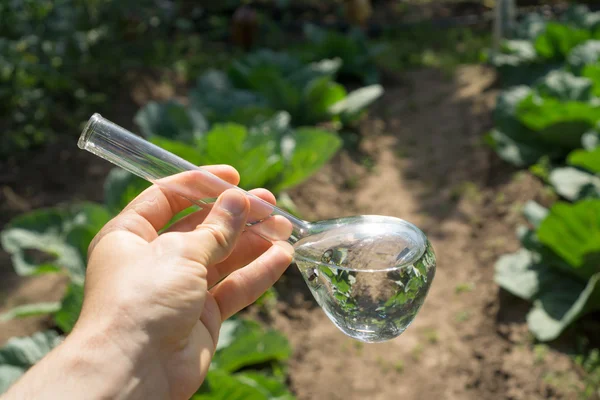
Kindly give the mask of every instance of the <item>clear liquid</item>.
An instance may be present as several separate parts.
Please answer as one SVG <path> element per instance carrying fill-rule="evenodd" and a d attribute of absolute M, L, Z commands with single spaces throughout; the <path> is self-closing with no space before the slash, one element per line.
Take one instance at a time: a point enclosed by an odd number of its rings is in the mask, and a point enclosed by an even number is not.
<path fill-rule="evenodd" d="M 432 247 L 426 239 L 421 243 L 415 243 L 410 236 L 386 233 L 364 236 L 343 232 L 339 236 L 330 231 L 325 240 L 318 242 L 300 243 L 296 248 L 295 260 L 307 284 L 319 305 L 336 326 L 347 335 L 359 340 L 370 343 L 390 340 L 400 335 L 411 324 L 423 303 L 435 274 L 435 257 Z M 325 248 L 321 246 L 326 242 L 330 243 L 339 240 L 344 245 Z M 384 270 L 372 268 L 374 264 L 380 266 L 385 262 L 391 267 Z M 410 256 L 409 262 L 405 262 L 404 256 Z M 413 250 L 422 247 L 417 253 Z"/>

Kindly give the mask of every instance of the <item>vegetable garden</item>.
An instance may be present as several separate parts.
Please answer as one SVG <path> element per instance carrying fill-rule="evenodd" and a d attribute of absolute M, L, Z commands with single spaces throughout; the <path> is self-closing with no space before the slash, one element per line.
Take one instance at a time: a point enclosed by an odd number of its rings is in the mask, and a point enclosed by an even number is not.
<path fill-rule="evenodd" d="M 195 399 L 427 398 L 600 399 L 600 138 L 600 14 L 581 4 L 559 6 L 556 13 L 523 12 L 509 37 L 494 51 L 486 20 L 467 26 L 438 26 L 424 22 L 440 7 L 461 21 L 463 9 L 450 3 L 374 1 L 371 10 L 360 9 L 359 2 L 224 2 L 219 7 L 211 2 L 99 1 L 68 0 L 53 2 L 12 1 L 0 6 L 0 96 L 6 109 L 0 117 L 0 222 L 0 394 L 72 331 L 82 305 L 88 245 L 98 230 L 146 187 L 147 183 L 75 148 L 81 124 L 96 111 L 197 165 L 230 164 L 240 172 L 243 189 L 263 187 L 272 191 L 283 208 L 308 220 L 360 214 L 393 215 L 415 223 L 431 238 L 439 263 L 438 277 L 413 325 L 395 341 L 368 346 L 341 335 L 320 310 L 294 267 L 254 304 L 223 324 L 214 363 Z M 388 24 L 391 15 L 412 23 L 401 27 Z M 478 15 L 492 9 L 488 2 L 475 2 Z M 172 222 L 197 209 L 193 207 L 180 213 Z"/>

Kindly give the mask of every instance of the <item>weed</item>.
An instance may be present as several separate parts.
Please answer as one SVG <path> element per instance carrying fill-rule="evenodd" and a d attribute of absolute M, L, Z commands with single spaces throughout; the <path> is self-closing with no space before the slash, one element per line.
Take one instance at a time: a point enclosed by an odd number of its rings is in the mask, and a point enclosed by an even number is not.
<path fill-rule="evenodd" d="M 495 203 L 497 204 L 501 204 L 505 202 L 506 198 L 506 196 L 504 192 L 500 192 L 496 194 L 495 199 Z"/>
<path fill-rule="evenodd" d="M 375 162 L 373 158 L 368 156 L 366 156 L 361 159 L 361 163 L 369 173 L 373 172 L 373 171 L 375 167 Z"/>
<path fill-rule="evenodd" d="M 458 322 L 465 322 L 469 320 L 471 316 L 470 312 L 468 310 L 464 310 L 457 313 L 455 319 Z"/>
<path fill-rule="evenodd" d="M 402 373 L 404 370 L 404 362 L 400 360 L 401 361 L 397 361 L 394 365 L 394 370 L 398 373 Z"/>
<path fill-rule="evenodd" d="M 450 198 L 454 201 L 458 201 L 462 197 L 463 197 L 471 201 L 478 202 L 481 200 L 482 196 L 481 190 L 479 188 L 474 182 L 469 181 L 465 181 L 457 185 L 452 188 L 450 194 Z"/>
<path fill-rule="evenodd" d="M 378 356 L 375 361 L 376 363 L 384 373 L 388 372 L 390 369 L 390 365 L 380 356 Z"/>
<path fill-rule="evenodd" d="M 348 178 L 344 181 L 343 185 L 345 189 L 353 190 L 357 188 L 359 183 L 359 177 L 357 176 L 353 176 L 349 178 Z"/>
<path fill-rule="evenodd" d="M 364 343 L 358 341 L 354 341 L 353 345 L 358 354 L 361 354 L 364 347 Z"/>
<path fill-rule="evenodd" d="M 439 342 L 439 335 L 436 329 L 432 328 L 427 328 L 429 329 L 424 330 L 423 335 L 427 341 L 427 342 L 431 344 L 435 344 Z"/>
<path fill-rule="evenodd" d="M 467 293 L 465 292 L 470 292 L 475 289 L 475 284 L 471 282 L 463 282 L 465 283 L 460 283 L 456 285 L 455 289 L 455 293 L 458 294 Z"/>
<path fill-rule="evenodd" d="M 534 363 L 539 364 L 543 363 L 547 356 L 549 352 L 549 348 L 547 345 L 543 344 L 537 344 L 539 345 L 535 345 L 533 349 L 534 353 Z"/>
<path fill-rule="evenodd" d="M 423 345 L 419 343 L 420 344 L 415 345 L 411 351 L 411 356 L 415 362 L 418 362 L 420 360 L 424 350 L 424 346 Z"/>

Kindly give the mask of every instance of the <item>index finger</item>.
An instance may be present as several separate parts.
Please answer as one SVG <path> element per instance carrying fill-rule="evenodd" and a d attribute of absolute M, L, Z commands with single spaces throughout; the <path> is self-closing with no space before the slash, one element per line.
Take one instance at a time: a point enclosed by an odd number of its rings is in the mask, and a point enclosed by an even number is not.
<path fill-rule="evenodd" d="M 158 231 L 166 225 L 175 215 L 193 204 L 188 198 L 201 199 L 201 198 L 215 195 L 215 193 L 207 193 L 206 185 L 200 184 L 204 177 L 201 171 L 188 171 L 161 180 L 160 186 L 155 184 L 144 191 L 133 200 L 114 218 L 106 224 L 93 240 L 88 250 L 89 255 L 98 241 L 110 232 L 121 230 L 129 231 L 149 242 L 155 239 L 158 235 Z M 240 178 L 238 172 L 233 167 L 226 165 L 213 165 L 202 168 L 231 184 L 237 185 Z M 184 194 L 189 198 L 184 197 L 164 187 L 175 186 L 184 189 Z"/>

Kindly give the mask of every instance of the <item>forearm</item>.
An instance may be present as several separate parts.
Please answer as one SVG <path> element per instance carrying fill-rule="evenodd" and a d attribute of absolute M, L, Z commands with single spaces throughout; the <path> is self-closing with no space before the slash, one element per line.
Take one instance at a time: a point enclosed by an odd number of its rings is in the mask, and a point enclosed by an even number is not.
<path fill-rule="evenodd" d="M 76 330 L 59 346 L 33 367 L 7 392 L 3 400 L 48 399 L 122 399 L 153 398 L 160 393 L 160 383 L 144 377 L 150 373 L 149 368 L 153 368 L 153 363 L 143 361 L 143 354 L 128 354 L 114 337 L 115 332 L 100 329 L 95 331 Z"/>

